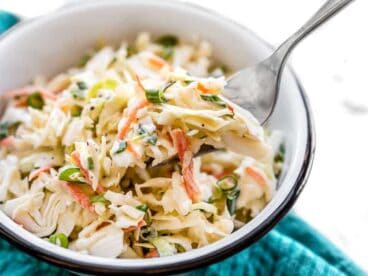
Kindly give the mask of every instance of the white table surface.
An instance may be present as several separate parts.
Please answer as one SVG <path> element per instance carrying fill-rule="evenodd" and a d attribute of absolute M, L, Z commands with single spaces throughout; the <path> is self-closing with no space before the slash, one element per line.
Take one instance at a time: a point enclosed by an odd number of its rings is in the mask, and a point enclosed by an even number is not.
<path fill-rule="evenodd" d="M 368 151 L 368 89 L 367 81 L 368 73 L 365 65 L 368 61 L 368 31 L 368 0 L 358 0 L 302 43 L 294 52 L 290 61 L 300 78 L 310 98 L 316 124 L 317 136 L 317 147 L 314 166 L 308 183 L 295 207 L 296 212 L 327 236 L 339 247 L 364 268 L 368 271 L 368 253 L 366 249 L 368 242 L 368 183 L 367 179 L 368 165 L 367 159 Z M 324 0 L 252 0 L 190 0 L 196 3 L 216 10 L 238 21 L 252 29 L 270 43 L 277 45 L 303 23 L 323 4 Z M 51 10 L 67 1 L 59 0 L 51 0 L 47 1 L 1 0 L 0 8 L 13 10 L 33 16 Z"/>

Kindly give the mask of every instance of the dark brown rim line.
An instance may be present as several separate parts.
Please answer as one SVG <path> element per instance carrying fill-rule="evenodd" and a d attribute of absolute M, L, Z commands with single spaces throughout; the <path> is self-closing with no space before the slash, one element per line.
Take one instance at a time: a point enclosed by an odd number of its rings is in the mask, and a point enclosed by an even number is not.
<path fill-rule="evenodd" d="M 288 212 L 294 204 L 305 185 L 307 180 L 313 163 L 315 147 L 315 130 L 310 106 L 305 91 L 295 73 L 289 66 L 288 69 L 292 74 L 297 85 L 305 107 L 306 113 L 308 138 L 302 168 L 292 188 L 286 198 L 271 214 L 268 218 L 250 232 L 242 237 L 236 244 L 230 244 L 209 254 L 201 256 L 195 259 L 180 262 L 174 267 L 167 267 L 163 265 L 147 268 L 150 270 L 132 268 L 126 269 L 118 268 L 114 266 L 104 265 L 93 265 L 85 263 L 81 261 L 69 260 L 64 260 L 58 255 L 44 249 L 35 250 L 30 242 L 23 238 L 18 236 L 7 229 L 4 225 L 0 223 L 0 236 L 4 238 L 13 245 L 32 256 L 36 257 L 41 260 L 49 262 L 62 268 L 84 273 L 105 274 L 107 273 L 112 274 L 124 273 L 129 274 L 148 274 L 171 273 L 178 273 L 205 266 L 226 258 L 246 248 L 260 239 L 274 227 Z M 259 41 L 270 49 L 274 49 L 270 45 L 252 31 L 232 20 L 220 15 L 223 18 L 232 22 L 246 31 L 250 33 Z M 25 23 L 20 22 L 15 26 L 4 33 L 8 34 L 18 28 Z M 201 9 L 209 13 L 218 15 L 217 13 L 195 5 L 190 4 L 190 6 Z M 1 34 L 0 39 L 5 37 Z"/>

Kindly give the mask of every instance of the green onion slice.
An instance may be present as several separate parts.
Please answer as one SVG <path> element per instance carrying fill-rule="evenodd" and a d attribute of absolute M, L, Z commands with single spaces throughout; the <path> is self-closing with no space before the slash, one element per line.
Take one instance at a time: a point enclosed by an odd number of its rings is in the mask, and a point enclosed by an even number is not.
<path fill-rule="evenodd" d="M 78 183 L 84 183 L 83 178 L 81 172 L 79 168 L 72 167 L 70 168 L 65 169 L 60 173 L 59 178 L 59 179 L 64 181 Z"/>
<path fill-rule="evenodd" d="M 171 46 L 165 46 L 163 49 L 163 51 L 161 55 L 163 59 L 168 60 L 173 56 L 174 52 L 174 48 Z"/>
<path fill-rule="evenodd" d="M 147 131 L 144 126 L 145 125 L 139 124 L 138 127 L 137 132 L 139 135 L 143 135 L 147 133 Z"/>
<path fill-rule="evenodd" d="M 127 48 L 127 57 L 129 57 L 136 54 L 138 52 L 135 46 L 133 45 L 129 45 Z"/>
<path fill-rule="evenodd" d="M 277 154 L 276 154 L 274 158 L 274 162 L 284 162 L 285 156 L 285 148 L 284 144 L 281 144 L 279 148 L 279 150 Z"/>
<path fill-rule="evenodd" d="M 62 233 L 57 233 L 55 234 L 54 234 L 49 237 L 49 241 L 54 244 L 55 244 L 64 248 L 68 248 L 69 244 L 69 243 L 68 239 L 66 235 Z"/>
<path fill-rule="evenodd" d="M 7 122 L 2 122 L 4 123 L 0 123 L 0 139 L 2 139 L 6 138 L 9 134 L 9 129 L 8 131 L 9 123 Z"/>
<path fill-rule="evenodd" d="M 90 202 L 93 203 L 98 203 L 109 204 L 110 202 L 110 201 L 106 199 L 103 195 L 94 195 L 96 196 L 92 196 L 90 199 Z"/>
<path fill-rule="evenodd" d="M 44 101 L 42 97 L 40 92 L 35 92 L 28 96 L 27 101 L 27 105 L 33 108 L 41 110 L 42 109 L 44 105 Z"/>
<path fill-rule="evenodd" d="M 127 142 L 125 141 L 120 141 L 120 144 L 119 142 L 118 148 L 115 152 L 115 154 L 118 154 L 124 152 L 127 147 Z"/>
<path fill-rule="evenodd" d="M 84 67 L 90 59 L 91 57 L 91 55 L 90 54 L 86 54 L 82 56 L 78 64 L 78 67 Z"/>
<path fill-rule="evenodd" d="M 218 96 L 216 95 L 212 95 L 202 94 L 200 95 L 202 99 L 208 102 L 210 102 L 218 105 L 222 107 L 226 107 L 227 106 L 225 102 Z"/>
<path fill-rule="evenodd" d="M 82 81 L 79 81 L 76 83 L 79 89 L 82 90 L 86 90 L 88 88 L 86 83 Z"/>
<path fill-rule="evenodd" d="M 164 96 L 164 92 L 160 89 L 149 89 L 145 90 L 146 99 L 151 103 L 162 103 L 166 102 L 166 100 Z"/>
<path fill-rule="evenodd" d="M 227 197 L 226 204 L 229 212 L 232 216 L 235 213 L 236 209 L 236 201 L 240 194 L 240 190 L 233 190 L 227 194 Z"/>
<path fill-rule="evenodd" d="M 152 135 L 147 137 L 147 142 L 152 145 L 156 145 L 157 141 L 158 140 L 156 135 Z"/>
<path fill-rule="evenodd" d="M 139 236 L 144 241 L 149 241 L 157 237 L 158 235 L 157 230 L 154 228 L 149 226 L 145 226 L 141 228 Z"/>
<path fill-rule="evenodd" d="M 136 209 L 140 210 L 141 211 L 145 212 L 149 209 L 148 208 L 147 204 L 142 204 L 137 206 L 136 205 Z"/>
<path fill-rule="evenodd" d="M 85 99 L 85 95 L 84 91 L 83 91 L 79 89 L 73 88 L 72 90 L 71 88 L 71 93 L 74 98 L 77 99 Z"/>
<path fill-rule="evenodd" d="M 73 105 L 71 108 L 71 115 L 74 117 L 79 117 L 81 114 L 83 109 L 81 109 L 83 108 L 77 105 Z"/>
<path fill-rule="evenodd" d="M 167 47 L 170 46 L 172 47 L 177 45 L 179 42 L 178 38 L 176 36 L 168 34 L 169 35 L 164 35 L 158 38 L 156 41 L 159 44 Z"/>
<path fill-rule="evenodd" d="M 160 257 L 173 255 L 177 253 L 177 251 L 176 247 L 163 238 L 157 237 L 158 238 L 151 239 L 150 242 L 155 246 L 159 253 Z"/>
<path fill-rule="evenodd" d="M 88 170 L 93 170 L 94 168 L 94 162 L 92 157 L 88 157 L 87 160 L 88 166 Z"/>
<path fill-rule="evenodd" d="M 238 183 L 238 178 L 234 175 L 227 175 L 218 180 L 216 184 L 222 191 L 230 191 L 236 188 L 236 187 Z"/>

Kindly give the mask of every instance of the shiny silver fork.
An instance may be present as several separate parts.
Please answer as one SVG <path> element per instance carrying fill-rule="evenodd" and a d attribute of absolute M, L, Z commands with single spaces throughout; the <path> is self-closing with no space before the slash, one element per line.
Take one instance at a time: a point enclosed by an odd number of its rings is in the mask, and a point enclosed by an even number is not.
<path fill-rule="evenodd" d="M 309 34 L 318 27 L 336 14 L 354 0 L 328 0 L 300 29 L 279 46 L 271 56 L 254 66 L 248 67 L 241 70 L 229 77 L 228 82 L 221 96 L 224 101 L 230 103 L 240 113 L 245 109 L 251 112 L 258 120 L 262 125 L 265 124 L 273 112 L 278 96 L 281 77 L 285 63 L 289 55 L 296 45 Z M 211 146 L 203 145 L 195 156 L 197 156 L 218 150 Z M 179 161 L 176 155 L 154 166 L 155 167 Z"/>
<path fill-rule="evenodd" d="M 249 111 L 255 116 L 262 125 L 265 124 L 273 112 L 278 96 L 281 77 L 285 63 L 291 52 L 299 42 L 305 38 L 309 34 L 318 27 L 336 14 L 354 0 L 329 0 L 314 14 L 312 18 L 308 21 L 295 33 L 279 46 L 271 56 L 258 64 L 241 70 L 228 78 L 228 83 L 223 92 L 223 96 L 228 100 Z"/>

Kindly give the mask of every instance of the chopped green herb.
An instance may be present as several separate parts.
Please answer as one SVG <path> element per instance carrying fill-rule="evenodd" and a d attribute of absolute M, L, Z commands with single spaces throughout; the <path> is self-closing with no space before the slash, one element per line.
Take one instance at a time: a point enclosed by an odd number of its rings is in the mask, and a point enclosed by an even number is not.
<path fill-rule="evenodd" d="M 147 204 L 143 204 L 136 206 L 136 209 L 140 210 L 144 212 L 146 212 L 148 208 Z"/>
<path fill-rule="evenodd" d="M 33 108 L 41 110 L 42 109 L 44 105 L 44 101 L 42 97 L 40 92 L 35 92 L 28 96 L 27 101 L 27 105 Z"/>
<path fill-rule="evenodd" d="M 76 183 L 84 183 L 84 181 L 82 181 L 83 177 L 82 178 L 81 172 L 79 168 L 72 167 L 64 170 L 59 174 L 59 179 L 64 181 Z"/>
<path fill-rule="evenodd" d="M 120 144 L 119 142 L 118 148 L 115 152 L 115 154 L 118 154 L 124 152 L 127 147 L 127 142 L 125 141 L 120 141 Z"/>
<path fill-rule="evenodd" d="M 163 50 L 161 55 L 163 59 L 168 60 L 173 56 L 174 52 L 174 48 L 171 46 L 165 46 L 163 49 Z"/>
<path fill-rule="evenodd" d="M 141 124 L 139 124 L 138 127 L 137 132 L 139 135 L 143 135 L 147 133 L 147 132 L 143 125 Z"/>
<path fill-rule="evenodd" d="M 227 194 L 227 197 L 226 204 L 229 212 L 232 216 L 235 213 L 236 209 L 236 201 L 240 194 L 240 190 L 233 190 Z"/>
<path fill-rule="evenodd" d="M 81 90 L 76 88 L 72 88 L 74 89 L 70 89 L 72 90 L 70 91 L 73 97 L 77 99 L 83 99 L 85 98 L 85 94 L 84 91 Z"/>
<path fill-rule="evenodd" d="M 71 108 L 71 115 L 74 117 L 79 117 L 81 114 L 83 109 L 81 109 L 83 108 L 77 105 L 73 105 Z"/>
<path fill-rule="evenodd" d="M 274 162 L 284 162 L 285 156 L 285 148 L 284 144 L 281 144 L 279 148 L 279 152 L 276 154 L 274 158 Z"/>
<path fill-rule="evenodd" d="M 91 55 L 90 54 L 86 54 L 82 56 L 78 64 L 78 67 L 84 67 L 90 59 L 91 57 Z"/>
<path fill-rule="evenodd" d="M 195 81 L 192 80 L 187 80 L 183 81 L 184 83 L 184 84 L 188 85 L 193 82 Z"/>
<path fill-rule="evenodd" d="M 90 202 L 93 203 L 97 203 L 110 204 L 110 201 L 106 199 L 103 195 L 94 195 L 96 196 L 92 196 L 90 199 Z"/>
<path fill-rule="evenodd" d="M 66 235 L 62 233 L 58 233 L 51 235 L 49 238 L 49 242 L 55 244 L 64 248 L 68 248 L 69 244 L 69 243 L 68 239 Z"/>
<path fill-rule="evenodd" d="M 230 191 L 235 189 L 238 183 L 238 178 L 234 175 L 227 175 L 218 180 L 216 184 L 222 191 Z"/>
<path fill-rule="evenodd" d="M 137 53 L 138 52 L 135 46 L 133 45 L 129 45 L 127 48 L 127 57 L 129 57 Z"/>
<path fill-rule="evenodd" d="M 162 91 L 164 92 L 169 88 L 177 82 L 175 81 L 171 81 L 167 83 L 164 87 Z"/>
<path fill-rule="evenodd" d="M 76 83 L 79 89 L 82 90 L 86 90 L 88 88 L 86 83 L 82 81 L 79 81 Z"/>
<path fill-rule="evenodd" d="M 233 190 L 229 192 L 226 194 L 227 199 L 234 200 L 232 199 L 236 199 L 238 198 L 240 194 L 240 190 Z"/>
<path fill-rule="evenodd" d="M 164 35 L 158 38 L 156 41 L 159 44 L 167 47 L 170 46 L 176 46 L 179 42 L 178 38 L 176 36 L 168 34 L 169 35 Z"/>
<path fill-rule="evenodd" d="M 0 139 L 2 139 L 6 138 L 9 134 L 9 129 L 8 131 L 9 123 L 7 122 L 2 122 L 4 123 L 0 123 Z"/>
<path fill-rule="evenodd" d="M 222 107 L 226 107 L 226 103 L 222 100 L 221 99 L 219 96 L 215 95 L 212 95 L 202 94 L 200 95 L 203 100 L 214 103 Z"/>
<path fill-rule="evenodd" d="M 181 253 L 186 252 L 185 248 L 181 245 L 179 244 L 175 244 L 175 246 L 178 252 Z"/>
<path fill-rule="evenodd" d="M 158 235 L 157 230 L 154 228 L 149 226 L 145 226 L 141 228 L 139 236 L 140 236 L 141 240 L 145 241 L 149 241 L 157 237 Z"/>
<path fill-rule="evenodd" d="M 279 148 L 279 151 L 283 154 L 285 154 L 285 145 L 283 144 L 281 144 Z"/>
<path fill-rule="evenodd" d="M 232 113 L 230 114 L 226 114 L 222 116 L 228 117 L 232 119 L 234 118 L 235 114 L 236 113 Z"/>
<path fill-rule="evenodd" d="M 156 145 L 157 141 L 158 140 L 156 135 L 151 135 L 153 136 L 148 136 L 147 138 L 147 142 L 152 145 Z"/>
<path fill-rule="evenodd" d="M 88 166 L 88 170 L 93 170 L 94 168 L 94 162 L 92 157 L 88 157 L 87 160 Z"/>
<path fill-rule="evenodd" d="M 148 101 L 152 103 L 162 103 L 166 102 L 166 100 L 164 96 L 164 92 L 162 90 L 158 89 L 147 89 L 146 91 L 145 89 L 145 94 Z"/>

